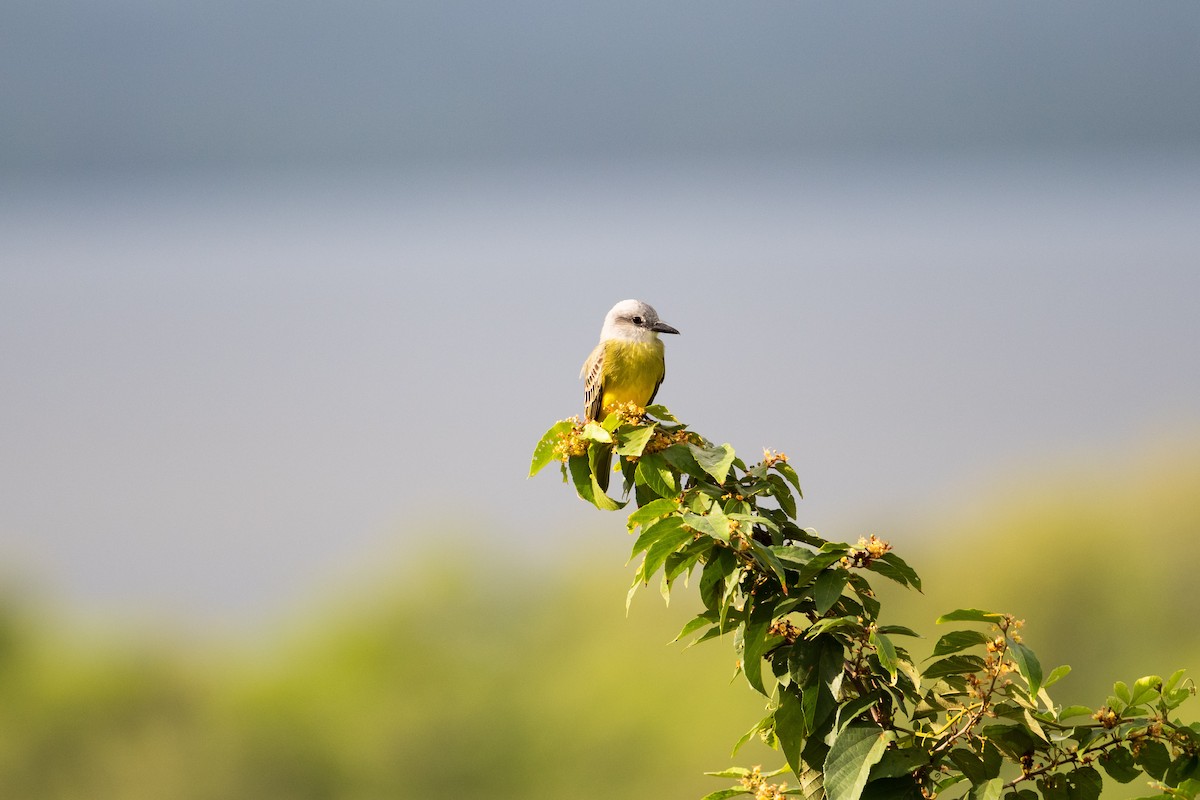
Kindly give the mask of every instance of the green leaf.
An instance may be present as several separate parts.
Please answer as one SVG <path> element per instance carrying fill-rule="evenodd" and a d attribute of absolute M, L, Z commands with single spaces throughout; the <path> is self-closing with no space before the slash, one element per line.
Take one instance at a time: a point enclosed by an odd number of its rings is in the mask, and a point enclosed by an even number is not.
<path fill-rule="evenodd" d="M 875 563 L 879 563 L 888 564 L 900 572 L 917 591 L 920 591 L 920 577 L 914 569 L 903 559 L 894 553 L 884 553 Z"/>
<path fill-rule="evenodd" d="M 1002 778 L 997 777 L 980 783 L 974 784 L 966 796 L 967 800 L 999 800 L 1003 789 L 1004 782 Z"/>
<path fill-rule="evenodd" d="M 1121 783 L 1128 783 L 1137 778 L 1142 774 L 1141 770 L 1136 766 L 1132 753 L 1124 747 L 1119 747 L 1101 755 L 1099 759 L 1100 765 L 1109 776 Z"/>
<path fill-rule="evenodd" d="M 1069 800 L 1099 800 L 1103 787 L 1103 780 L 1099 772 L 1091 767 L 1083 767 L 1061 775 L 1067 782 Z"/>
<path fill-rule="evenodd" d="M 771 487 L 770 491 L 771 495 L 775 497 L 781 509 L 789 519 L 794 519 L 797 514 L 797 507 L 795 499 L 792 495 L 785 482 L 777 476 L 769 476 L 766 480 L 768 485 Z"/>
<path fill-rule="evenodd" d="M 631 513 L 628 519 L 627 528 L 632 532 L 634 528 L 670 514 L 678 510 L 679 505 L 677 500 L 673 498 L 661 498 L 652 501 Z"/>
<path fill-rule="evenodd" d="M 671 422 L 677 422 L 676 417 L 671 414 L 665 405 L 659 404 L 654 404 L 645 407 L 645 413 L 659 420 Z"/>
<path fill-rule="evenodd" d="M 779 532 L 779 526 L 769 518 L 758 514 L 748 513 L 749 503 L 737 501 L 730 501 L 723 509 L 728 517 L 739 522 L 745 530 L 752 530 L 756 525 L 774 533 Z"/>
<path fill-rule="evenodd" d="M 547 430 L 535 447 L 528 477 L 532 477 L 548 464 L 558 458 L 555 449 L 560 439 L 574 427 L 574 421 L 569 419 L 557 422 Z"/>
<path fill-rule="evenodd" d="M 772 552 L 791 569 L 802 568 L 812 560 L 816 554 L 812 551 L 805 548 L 789 545 L 771 545 Z"/>
<path fill-rule="evenodd" d="M 909 582 L 908 577 L 901 571 L 891 564 L 881 559 L 873 560 L 867 564 L 866 568 L 871 571 L 883 576 L 903 586 L 908 586 Z"/>
<path fill-rule="evenodd" d="M 1127 685 L 1121 681 L 1117 681 L 1114 685 L 1114 695 L 1127 705 L 1129 704 L 1132 699 L 1132 695 Z"/>
<path fill-rule="evenodd" d="M 716 624 L 715 616 L 710 612 L 705 612 L 695 617 L 683 626 L 679 633 L 671 642 L 676 642 L 702 628 L 708 625 Z"/>
<path fill-rule="evenodd" d="M 671 498 L 678 494 L 678 487 L 674 474 L 661 455 L 656 453 L 646 455 L 638 460 L 635 474 L 637 482 L 645 485 L 653 492 L 663 498 Z"/>
<path fill-rule="evenodd" d="M 791 483 L 800 497 L 803 498 L 802 492 L 798 476 L 794 468 L 786 461 L 781 460 L 776 462 L 771 466 Z"/>
<path fill-rule="evenodd" d="M 815 735 L 806 741 L 801 756 L 801 769 L 794 771 L 799 783 L 797 790 L 789 790 L 788 795 L 796 795 L 805 800 L 827 800 L 824 785 L 824 773 L 822 768 L 829 749 L 819 736 Z"/>
<path fill-rule="evenodd" d="M 698 533 L 724 542 L 728 541 L 730 533 L 728 519 L 715 504 L 708 514 L 702 514 L 684 513 L 681 518 L 684 524 Z"/>
<path fill-rule="evenodd" d="M 732 528 L 729 519 L 719 504 L 714 503 L 711 508 L 705 516 L 716 536 L 723 541 L 728 541 L 730 537 Z"/>
<path fill-rule="evenodd" d="M 956 784 L 965 780 L 965 776 L 960 773 L 958 774 L 952 773 L 946 777 L 935 781 L 934 790 L 934 796 L 938 796 Z"/>
<path fill-rule="evenodd" d="M 1044 800 L 1072 800 L 1070 794 L 1067 781 L 1064 775 L 1053 773 L 1044 776 L 1037 779 L 1036 786 L 1041 793 Z"/>
<path fill-rule="evenodd" d="M 748 789 L 739 787 L 719 790 L 704 796 L 701 800 L 725 800 L 732 797 L 749 795 L 752 793 Z"/>
<path fill-rule="evenodd" d="M 644 551 L 661 538 L 676 533 L 683 525 L 683 520 L 677 516 L 670 516 L 661 519 L 645 528 L 635 542 L 630 558 L 631 559 L 639 553 Z"/>
<path fill-rule="evenodd" d="M 835 729 L 839 731 L 855 721 L 857 717 L 864 713 L 875 705 L 883 696 L 881 692 L 877 690 L 841 704 L 837 707 L 837 723 Z"/>
<path fill-rule="evenodd" d="M 1006 756 L 1011 760 L 1018 761 L 1025 755 L 1033 752 L 1038 743 L 1031 734 L 1020 725 L 1011 725 L 995 724 L 982 727 L 981 733 L 990 741 Z"/>
<path fill-rule="evenodd" d="M 929 665 L 922 672 L 924 679 L 932 679 L 949 675 L 972 673 L 979 671 L 984 667 L 984 658 L 972 655 L 953 655 Z"/>
<path fill-rule="evenodd" d="M 1023 708 L 1021 715 L 1025 724 L 1026 729 L 1031 733 L 1049 744 L 1050 739 L 1041 725 L 1039 721 L 1028 708 Z"/>
<path fill-rule="evenodd" d="M 774 711 L 775 731 L 779 745 L 790 768 L 798 775 L 802 770 L 800 756 L 808 731 L 806 727 L 804 712 L 801 700 L 793 691 L 781 689 L 778 708 Z"/>
<path fill-rule="evenodd" d="M 594 505 L 602 510 L 616 510 L 624 506 L 624 503 L 618 503 L 610 498 L 599 485 L 594 475 L 590 460 L 593 454 L 590 449 L 588 457 L 571 457 L 568 461 L 568 468 L 577 493 L 582 499 Z"/>
<path fill-rule="evenodd" d="M 1022 643 L 1010 640 L 1008 650 L 1013 657 L 1021 674 L 1029 684 L 1029 693 L 1031 698 L 1036 701 L 1036 697 L 1041 687 L 1042 677 L 1042 667 L 1032 650 Z"/>
<path fill-rule="evenodd" d="M 898 777 L 878 779 L 872 778 L 865 788 L 861 796 L 861 800 L 924 800 L 924 796 L 921 791 L 918 783 L 910 777 Z"/>
<path fill-rule="evenodd" d="M 725 482 L 736 455 L 734 449 L 728 444 L 723 444 L 718 447 L 704 447 L 689 443 L 688 448 L 698 464 L 719 486 Z"/>
<path fill-rule="evenodd" d="M 642 580 L 646 582 L 663 566 L 667 557 L 682 545 L 692 540 L 694 536 L 693 532 L 682 525 L 672 529 L 670 528 L 653 542 L 648 549 L 639 571 Z M 663 520 L 661 524 L 667 523 L 677 518 L 671 517 Z"/>
<path fill-rule="evenodd" d="M 869 637 L 870 644 L 875 647 L 881 665 L 889 674 L 894 682 L 896 678 L 898 660 L 895 646 L 887 636 L 874 630 Z"/>
<path fill-rule="evenodd" d="M 606 432 L 611 433 L 617 429 L 624 421 L 623 415 L 616 411 L 612 411 L 602 421 L 598 421 L 601 428 Z"/>
<path fill-rule="evenodd" d="M 881 633 L 892 635 L 900 635 L 918 638 L 922 638 L 921 634 L 908 627 L 900 625 L 885 625 L 878 628 Z"/>
<path fill-rule="evenodd" d="M 1004 765 L 1004 757 L 998 748 L 989 742 L 984 742 L 982 753 L 985 770 L 985 777 L 989 779 L 994 778 L 999 776 Z"/>
<path fill-rule="evenodd" d="M 1181 782 L 1194 776 L 1200 768 L 1200 756 L 1183 752 L 1172 763 L 1164 775 L 1163 782 L 1170 786 L 1178 786 Z"/>
<path fill-rule="evenodd" d="M 1171 764 L 1171 757 L 1165 745 L 1158 741 L 1149 741 L 1142 744 L 1134 758 L 1135 763 L 1153 778 L 1161 780 Z"/>
<path fill-rule="evenodd" d="M 804 636 L 808 638 L 836 630 L 849 629 L 856 631 L 860 631 L 864 628 L 856 616 L 847 615 L 833 618 L 822 618 L 805 630 Z"/>
<path fill-rule="evenodd" d="M 732 551 L 723 547 L 718 549 L 713 557 L 706 563 L 701 575 L 699 590 L 700 596 L 706 607 L 715 612 L 718 608 L 719 602 L 724 591 L 725 582 L 738 568 L 737 560 Z"/>
<path fill-rule="evenodd" d="M 845 569 L 834 568 L 822 571 L 815 581 L 813 592 L 813 597 L 816 607 L 816 612 L 822 615 L 829 611 L 841 596 L 848 580 L 848 575 Z"/>
<path fill-rule="evenodd" d="M 744 628 L 742 661 L 744 674 L 749 684 L 761 694 L 769 696 L 764 684 L 762 674 L 762 657 L 766 651 L 769 640 L 767 632 L 773 621 L 774 603 L 760 604 L 756 602 L 751 608 L 750 617 Z"/>
<path fill-rule="evenodd" d="M 935 621 L 938 625 L 946 622 L 959 621 L 997 623 L 1003 619 L 1003 615 L 982 610 L 965 608 L 966 609 L 958 609 L 940 617 Z"/>
<path fill-rule="evenodd" d="M 1159 695 L 1159 691 L 1163 684 L 1162 677 L 1155 675 L 1151 675 L 1140 678 L 1136 681 L 1131 692 L 1132 698 L 1129 702 L 1130 705 L 1138 705 L 1149 702 L 1154 699 Z"/>
<path fill-rule="evenodd" d="M 1058 716 L 1059 721 L 1078 716 L 1092 716 L 1094 712 L 1092 708 L 1081 705 L 1071 705 L 1062 709 Z"/>
<path fill-rule="evenodd" d="M 872 782 L 876 780 L 910 775 L 917 769 L 929 763 L 929 753 L 917 746 L 910 746 L 887 750 L 881 759 L 871 771 L 870 778 Z"/>
<path fill-rule="evenodd" d="M 784 593 L 788 592 L 784 566 L 771 549 L 750 538 L 748 541 L 755 558 L 761 565 L 775 575 L 781 586 Z"/>
<path fill-rule="evenodd" d="M 813 555 L 805 565 L 799 569 L 799 573 L 792 586 L 803 588 L 810 583 L 827 568 L 840 561 L 846 549 L 840 547 Z M 782 554 L 778 553 L 784 561 Z"/>
<path fill-rule="evenodd" d="M 845 649 L 834 636 L 822 637 L 825 645 L 820 649 L 817 676 L 818 690 L 814 692 L 806 692 L 802 699 L 805 703 L 806 720 L 810 731 L 816 736 L 832 715 L 836 706 L 836 698 L 842 680 L 845 661 Z"/>
<path fill-rule="evenodd" d="M 949 632 L 941 637 L 935 646 L 932 656 L 944 655 L 956 652 L 991 641 L 990 637 L 981 632 L 972 630 L 959 630 Z"/>
<path fill-rule="evenodd" d="M 744 733 L 737 741 L 733 747 L 731 754 L 731 758 L 737 755 L 738 751 L 753 738 L 762 734 L 767 731 L 771 730 L 774 720 L 773 715 L 769 714 Z"/>
<path fill-rule="evenodd" d="M 566 466 L 571 474 L 571 482 L 575 484 L 575 493 L 595 506 L 595 502 L 592 498 L 592 468 L 588 463 L 588 456 L 572 456 L 566 460 Z"/>
<path fill-rule="evenodd" d="M 820 659 L 822 651 L 831 641 L 830 637 L 819 636 L 811 639 L 800 639 L 791 646 L 788 652 L 788 666 L 791 679 L 798 688 L 805 692 L 818 685 Z"/>
<path fill-rule="evenodd" d="M 973 784 L 977 784 L 986 780 L 985 766 L 982 759 L 968 748 L 960 747 L 950 751 L 949 758 L 964 776 Z"/>
<path fill-rule="evenodd" d="M 911 585 L 919 591 L 921 590 L 921 580 L 915 571 L 902 559 L 894 553 L 889 552 L 867 564 L 867 569 L 890 579 L 904 586 Z"/>
<path fill-rule="evenodd" d="M 1071 667 L 1068 665 L 1060 665 L 1052 670 L 1046 677 L 1042 684 L 1042 688 L 1049 688 L 1071 672 Z"/>
<path fill-rule="evenodd" d="M 620 456 L 640 457 L 652 437 L 657 426 L 652 424 L 645 426 L 623 425 L 617 430 L 617 444 L 614 450 Z"/>
<path fill-rule="evenodd" d="M 669 555 L 664 565 L 664 574 L 667 579 L 672 581 L 685 571 L 690 573 L 698 562 L 710 553 L 714 546 L 713 541 L 701 538 L 695 540 L 691 543 Z"/>
<path fill-rule="evenodd" d="M 607 444 L 613 441 L 611 433 L 595 421 L 587 421 L 581 432 L 581 438 L 594 442 Z"/>
<path fill-rule="evenodd" d="M 731 767 L 724 770 L 712 772 L 707 771 L 702 774 L 708 776 L 726 778 L 738 778 L 745 777 L 751 774 L 751 770 L 741 767 Z"/>
<path fill-rule="evenodd" d="M 675 444 L 657 453 L 679 473 L 686 474 L 701 480 L 705 475 L 704 471 L 696 461 L 687 445 L 681 444 Z"/>
<path fill-rule="evenodd" d="M 882 757 L 893 734 L 872 725 L 856 725 L 846 727 L 832 743 L 824 764 L 824 782 L 828 800 L 858 800 L 866 784 L 871 769 Z"/>

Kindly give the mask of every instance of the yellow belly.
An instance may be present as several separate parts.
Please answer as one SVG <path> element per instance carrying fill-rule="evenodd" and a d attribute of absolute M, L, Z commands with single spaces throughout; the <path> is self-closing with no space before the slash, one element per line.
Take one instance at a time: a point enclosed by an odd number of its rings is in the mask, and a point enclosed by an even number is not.
<path fill-rule="evenodd" d="M 618 403 L 632 403 L 638 406 L 646 406 L 652 398 L 665 373 L 662 342 L 658 341 L 646 343 L 611 341 L 606 344 L 603 369 L 604 376 L 601 406 L 607 408 Z"/>

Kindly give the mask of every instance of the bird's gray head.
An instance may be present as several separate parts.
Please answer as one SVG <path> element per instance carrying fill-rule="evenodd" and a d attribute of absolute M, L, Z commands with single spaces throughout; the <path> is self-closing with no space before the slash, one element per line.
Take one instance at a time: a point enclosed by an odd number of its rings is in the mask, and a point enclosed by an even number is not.
<path fill-rule="evenodd" d="M 607 313 L 601 334 L 601 340 L 620 339 L 636 341 L 651 341 L 657 338 L 659 333 L 679 334 L 678 330 L 662 321 L 653 307 L 638 300 L 631 299 L 619 302 Z"/>

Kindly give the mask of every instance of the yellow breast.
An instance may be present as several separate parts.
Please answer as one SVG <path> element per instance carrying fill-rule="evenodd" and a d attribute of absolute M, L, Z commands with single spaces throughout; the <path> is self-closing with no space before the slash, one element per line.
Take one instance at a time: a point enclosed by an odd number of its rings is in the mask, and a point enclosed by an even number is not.
<path fill-rule="evenodd" d="M 610 339 L 605 345 L 602 380 L 603 391 L 601 403 L 603 408 L 619 403 L 632 403 L 643 407 L 649 403 L 665 373 L 664 348 L 661 341 L 641 342 L 632 342 Z"/>

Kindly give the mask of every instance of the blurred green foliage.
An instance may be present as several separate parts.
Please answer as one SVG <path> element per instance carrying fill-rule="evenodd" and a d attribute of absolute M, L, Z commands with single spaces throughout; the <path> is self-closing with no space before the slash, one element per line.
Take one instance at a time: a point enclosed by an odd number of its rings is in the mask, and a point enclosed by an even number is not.
<path fill-rule="evenodd" d="M 760 714 L 733 677 L 733 657 L 715 647 L 688 652 L 668 645 L 690 613 L 646 600 L 625 616 L 624 533 L 606 545 L 524 582 L 502 567 L 501 553 L 476 542 L 474 565 L 406 571 L 264 640 L 237 647 L 199 640 L 186 646 L 148 640 L 132 647 L 127 639 L 100 646 L 12 598 L 0 607 L 0 798 L 263 799 L 484 797 L 488 798 L 698 796 L 709 788 L 702 769 L 727 760 L 732 741 L 721 732 L 746 730 Z"/>
<path fill-rule="evenodd" d="M 517 568 L 479 541 L 474 556 L 451 566 L 435 559 L 402 572 L 295 624 L 239 644 L 200 638 L 80 634 L 75 624 L 11 594 L 0 598 L 0 797 L 56 800 L 406 798 L 472 796 L 495 798 L 697 797 L 715 787 L 701 772 L 728 763 L 733 739 L 762 716 L 762 699 L 737 680 L 728 643 L 705 644 L 688 651 L 666 644 L 696 609 L 680 602 L 666 609 L 648 592 L 625 618 L 623 603 L 632 568 L 622 567 L 630 542 L 614 514 L 611 525 L 588 536 L 598 544 L 567 564 Z M 936 634 L 931 623 L 938 613 L 960 605 L 1007 609 L 1027 619 L 1026 638 L 1046 664 L 1071 663 L 1075 670 L 1054 692 L 1061 701 L 1100 705 L 1115 679 L 1200 666 L 1197 535 L 1200 531 L 1200 456 L 1138 464 L 1132 482 L 1041 476 L 1036 488 L 998 491 L 994 504 L 953 516 L 930 537 L 883 530 L 925 578 L 926 596 L 904 591 L 885 598 L 888 620 Z M 779 755 L 752 743 L 737 759 L 779 767 Z M 1145 785 L 1131 784 L 1111 797 L 1147 795 Z"/>
<path fill-rule="evenodd" d="M 925 581 L 924 596 L 879 586 L 886 610 L 927 635 L 937 635 L 931 619 L 943 609 L 958 606 L 1001 608 L 1027 620 L 1025 638 L 1046 664 L 1071 664 L 1075 671 L 1055 689 L 1055 699 L 1065 703 L 1096 704 L 1111 691 L 1112 681 L 1186 667 L 1194 677 L 1200 667 L 1200 594 L 1194 590 L 1200 571 L 1200 447 L 1168 446 L 1054 473 L 1036 471 L 993 487 L 985 498 L 957 511 L 943 511 L 932 529 L 920 532 L 878 531 L 899 545 Z"/>

